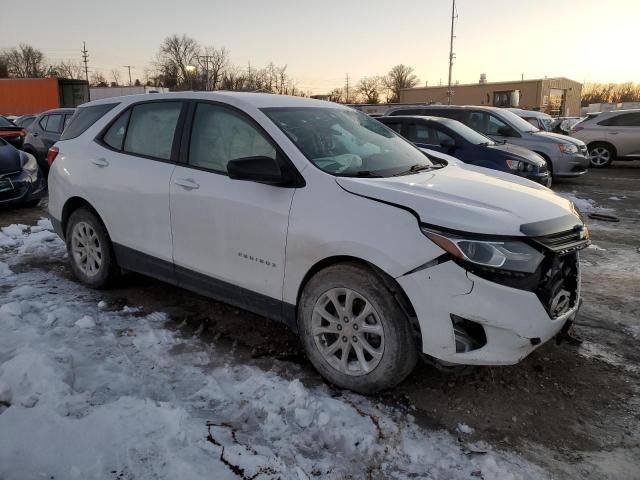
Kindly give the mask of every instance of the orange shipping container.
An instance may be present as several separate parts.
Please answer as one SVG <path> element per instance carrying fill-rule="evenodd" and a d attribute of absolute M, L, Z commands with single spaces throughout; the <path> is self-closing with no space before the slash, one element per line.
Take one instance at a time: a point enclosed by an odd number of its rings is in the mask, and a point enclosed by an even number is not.
<path fill-rule="evenodd" d="M 88 85 L 86 81 L 80 80 L 71 80 L 52 78 L 45 79 L 0 79 L 0 114 L 7 115 L 20 115 L 37 113 L 54 108 L 63 107 L 75 107 L 88 100 Z"/>

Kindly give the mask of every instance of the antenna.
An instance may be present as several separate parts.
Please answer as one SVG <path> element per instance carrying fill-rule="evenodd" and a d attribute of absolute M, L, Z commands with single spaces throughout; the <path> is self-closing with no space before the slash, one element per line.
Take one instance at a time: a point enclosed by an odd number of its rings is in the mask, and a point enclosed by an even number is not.
<path fill-rule="evenodd" d="M 458 18 L 455 0 L 452 0 L 452 9 L 451 26 L 450 43 L 449 64 L 448 87 L 447 94 L 448 102 L 449 106 L 451 103 L 451 99 L 453 94 L 451 86 L 452 73 L 453 61 L 455 57 L 453 50 L 454 29 L 455 21 Z"/>

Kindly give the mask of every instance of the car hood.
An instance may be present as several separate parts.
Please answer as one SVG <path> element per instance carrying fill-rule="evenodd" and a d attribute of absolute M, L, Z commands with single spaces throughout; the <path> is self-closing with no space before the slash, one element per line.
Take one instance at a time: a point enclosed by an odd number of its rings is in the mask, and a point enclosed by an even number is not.
<path fill-rule="evenodd" d="M 511 236 L 537 236 L 569 230 L 583 224 L 570 201 L 535 183 L 510 174 L 468 165 L 450 164 L 443 168 L 411 175 L 387 178 L 368 178 L 336 177 L 337 183 L 348 192 L 411 211 L 417 215 L 422 223 L 447 229 L 470 233 Z"/>
<path fill-rule="evenodd" d="M 22 170 L 22 164 L 20 156 L 20 151 L 10 145 L 0 145 L 0 175 L 3 174 L 16 172 Z"/>
<path fill-rule="evenodd" d="M 505 153 L 505 154 L 517 157 L 521 157 L 525 159 L 531 163 L 540 167 L 545 165 L 545 161 L 541 156 L 530 150 L 526 148 L 518 146 L 513 144 L 506 143 L 502 144 L 488 145 L 487 148 Z"/>
<path fill-rule="evenodd" d="M 534 135 L 543 137 L 547 138 L 551 140 L 556 140 L 558 144 L 561 142 L 573 144 L 579 146 L 585 144 L 581 140 L 564 135 L 550 132 L 539 131 L 534 133 Z"/>

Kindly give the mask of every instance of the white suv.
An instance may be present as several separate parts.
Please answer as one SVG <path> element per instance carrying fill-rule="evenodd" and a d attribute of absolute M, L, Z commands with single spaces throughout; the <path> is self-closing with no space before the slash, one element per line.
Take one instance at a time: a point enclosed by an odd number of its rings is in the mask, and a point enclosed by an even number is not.
<path fill-rule="evenodd" d="M 49 152 L 50 215 L 59 234 L 66 240 L 73 272 L 87 286 L 103 288 L 124 269 L 143 273 L 284 322 L 298 332 L 312 363 L 329 382 L 364 393 L 386 389 L 402 381 L 411 371 L 420 352 L 448 364 L 500 365 L 516 363 L 569 325 L 579 306 L 578 250 L 588 244 L 586 227 L 571 203 L 538 184 L 501 172 L 431 158 L 377 121 L 353 109 L 330 103 L 273 94 L 223 93 L 179 93 L 104 99 L 81 106 L 62 138 Z"/>

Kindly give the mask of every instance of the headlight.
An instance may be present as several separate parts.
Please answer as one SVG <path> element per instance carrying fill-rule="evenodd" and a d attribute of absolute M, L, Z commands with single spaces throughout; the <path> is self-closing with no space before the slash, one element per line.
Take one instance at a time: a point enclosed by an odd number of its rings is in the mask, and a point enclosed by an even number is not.
<path fill-rule="evenodd" d="M 434 232 L 424 227 L 421 227 L 422 232 L 435 243 L 456 258 L 481 266 L 511 271 L 530 273 L 534 273 L 544 258 L 543 254 L 523 241 L 509 239 L 501 240 L 481 240 Z"/>
<path fill-rule="evenodd" d="M 520 160 L 515 160 L 509 159 L 505 161 L 508 168 L 515 171 L 526 172 L 530 172 L 534 171 L 534 165 Z"/>
<path fill-rule="evenodd" d="M 33 174 L 33 173 L 37 172 L 38 166 L 35 157 L 31 154 L 25 152 L 21 152 L 27 160 L 23 161 L 22 168 L 29 173 Z"/>
<path fill-rule="evenodd" d="M 578 152 L 578 148 L 576 145 L 567 143 L 561 143 L 558 145 L 561 152 L 567 154 L 571 154 L 576 153 Z"/>

